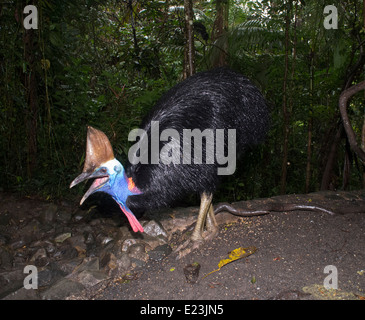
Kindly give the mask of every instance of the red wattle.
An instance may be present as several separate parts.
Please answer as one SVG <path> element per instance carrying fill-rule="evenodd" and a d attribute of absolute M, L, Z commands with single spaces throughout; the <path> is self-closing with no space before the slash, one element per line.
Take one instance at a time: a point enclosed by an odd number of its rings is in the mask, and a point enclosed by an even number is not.
<path fill-rule="evenodd" d="M 121 209 L 124 213 L 128 219 L 129 222 L 134 232 L 141 231 L 139 232 L 144 232 L 144 230 L 143 228 L 137 219 L 133 214 L 132 212 L 131 212 L 126 208 L 118 203 Z"/>

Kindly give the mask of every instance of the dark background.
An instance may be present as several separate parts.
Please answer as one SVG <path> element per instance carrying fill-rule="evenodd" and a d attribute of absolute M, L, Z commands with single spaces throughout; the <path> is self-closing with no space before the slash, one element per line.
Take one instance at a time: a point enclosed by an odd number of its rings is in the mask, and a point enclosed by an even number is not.
<path fill-rule="evenodd" d="M 338 106 L 339 95 L 347 88 L 363 79 L 365 37 L 362 1 L 332 1 L 338 12 L 338 29 L 325 29 L 323 25 L 326 1 L 235 1 L 231 0 L 201 1 L 185 1 L 193 7 L 194 22 L 192 30 L 185 28 L 184 1 L 62 1 L 49 0 L 45 1 L 0 1 L 0 191 L 13 191 L 49 199 L 74 197 L 82 194 L 82 186 L 70 192 L 68 188 L 71 181 L 81 172 L 85 149 L 86 125 L 91 125 L 104 131 L 110 139 L 117 157 L 122 163 L 126 160 L 130 144 L 127 139 L 130 130 L 139 126 L 143 117 L 163 93 L 192 73 L 226 65 L 247 76 L 261 89 L 271 108 L 272 118 L 270 132 L 264 144 L 247 152 L 238 164 L 236 174 L 225 179 L 214 201 L 236 201 L 288 193 L 302 193 L 331 189 L 357 190 L 363 186 L 363 166 L 347 145 Z M 353 128 L 360 141 L 363 123 L 363 92 L 352 98 L 348 109 Z M 38 29 L 26 30 L 22 23 L 27 15 L 22 12 L 29 3 L 38 8 Z M 187 50 L 189 36 L 194 38 L 193 52 Z M 188 70 L 189 58 L 194 63 L 194 70 Z"/>

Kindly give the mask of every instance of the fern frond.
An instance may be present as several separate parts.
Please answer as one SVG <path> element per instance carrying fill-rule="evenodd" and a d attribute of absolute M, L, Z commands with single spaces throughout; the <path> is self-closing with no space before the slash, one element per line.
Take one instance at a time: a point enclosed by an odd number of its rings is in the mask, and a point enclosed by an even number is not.
<path fill-rule="evenodd" d="M 229 39 L 232 51 L 236 51 L 240 48 L 244 48 L 246 50 L 271 50 L 275 48 L 282 48 L 283 44 L 284 34 L 282 27 L 279 22 L 267 19 L 262 19 L 248 20 L 240 24 L 235 26 L 229 33 Z"/>

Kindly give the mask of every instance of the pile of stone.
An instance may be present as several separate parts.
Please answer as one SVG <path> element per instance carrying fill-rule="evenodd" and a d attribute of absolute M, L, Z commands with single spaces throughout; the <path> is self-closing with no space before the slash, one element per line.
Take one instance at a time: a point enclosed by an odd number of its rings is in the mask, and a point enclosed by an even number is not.
<path fill-rule="evenodd" d="M 168 244 L 168 235 L 166 227 L 172 231 L 173 227 L 169 221 L 165 226 L 153 220 L 140 220 L 145 232 L 142 234 L 131 231 L 122 214 L 111 217 L 106 217 L 94 210 L 88 212 L 78 209 L 75 212 L 73 204 L 59 205 L 48 203 L 22 214 L 21 210 L 9 210 L 0 212 L 0 299 L 64 299 L 69 296 L 90 288 L 107 279 L 128 277 L 136 266 L 142 266 L 150 260 L 160 260 L 170 253 L 171 249 Z M 188 222 L 185 217 L 184 223 Z M 174 223 L 179 221 L 175 218 Z"/>

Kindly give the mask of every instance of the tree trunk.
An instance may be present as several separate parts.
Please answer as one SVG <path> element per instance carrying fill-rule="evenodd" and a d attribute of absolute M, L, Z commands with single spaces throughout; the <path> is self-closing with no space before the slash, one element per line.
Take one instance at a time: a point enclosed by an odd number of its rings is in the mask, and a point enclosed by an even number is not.
<path fill-rule="evenodd" d="M 351 169 L 352 158 L 351 151 L 348 141 L 346 140 L 345 154 L 344 159 L 343 170 L 342 177 L 343 175 L 342 182 L 342 190 L 347 190 L 349 183 L 350 183 Z"/>
<path fill-rule="evenodd" d="M 305 189 L 305 193 L 309 193 L 310 180 L 311 174 L 311 160 L 312 150 L 311 146 L 312 140 L 312 128 L 313 122 L 312 115 L 310 115 L 310 117 L 308 121 L 308 128 L 307 147 L 307 157 L 306 174 Z"/>
<path fill-rule="evenodd" d="M 285 194 L 286 190 L 287 178 L 288 152 L 289 136 L 290 128 L 289 130 L 290 116 L 288 109 L 287 100 L 287 83 L 288 77 L 289 41 L 289 35 L 290 19 L 289 15 L 290 13 L 290 9 L 286 12 L 285 21 L 285 64 L 284 68 L 283 91 L 283 98 L 282 107 L 284 123 L 283 137 L 283 147 L 282 164 L 281 177 L 280 190 L 280 194 Z"/>
<path fill-rule="evenodd" d="M 337 128 L 336 131 L 328 156 L 323 174 L 321 184 L 321 190 L 325 190 L 334 189 L 331 187 L 332 173 L 335 162 L 337 153 L 337 149 L 339 144 L 343 137 L 344 129 L 342 123 L 340 123 Z"/>
<path fill-rule="evenodd" d="M 311 158 L 312 150 L 311 146 L 312 142 L 312 135 L 313 119 L 312 114 L 313 102 L 314 80 L 314 66 L 313 62 L 314 54 L 313 50 L 311 48 L 310 57 L 310 99 L 311 97 L 310 106 L 310 112 L 308 122 L 307 148 L 307 157 L 306 172 L 305 189 L 305 193 L 309 192 L 310 179 L 311 175 Z"/>
<path fill-rule="evenodd" d="M 28 111 L 26 115 L 27 145 L 28 143 L 27 156 L 27 174 L 28 178 L 31 178 L 37 164 L 37 130 L 38 108 L 37 83 L 35 66 L 34 45 L 35 38 L 33 29 L 28 30 L 24 29 L 23 43 L 24 45 L 24 57 L 27 67 L 26 71 L 24 74 L 24 85 L 26 93 L 26 97 L 28 106 Z"/>
<path fill-rule="evenodd" d="M 185 39 L 186 45 L 185 43 L 184 58 L 184 63 L 183 78 L 185 79 L 194 74 L 195 72 L 195 51 L 194 44 L 193 21 L 194 16 L 193 11 L 193 0 L 184 0 L 185 24 Z"/>
<path fill-rule="evenodd" d="M 131 22 L 132 30 L 134 45 L 134 51 L 136 58 L 137 60 L 139 56 L 139 47 L 137 38 L 136 33 L 135 23 L 134 18 L 133 1 L 131 0 L 129 0 L 127 5 L 130 12 L 130 18 Z"/>
<path fill-rule="evenodd" d="M 362 142 L 361 146 L 362 150 L 365 150 L 365 117 L 364 115 L 362 129 L 361 144 Z M 363 170 L 362 179 L 362 183 L 364 189 L 365 187 L 365 167 L 363 163 L 362 165 Z M 365 0 L 364 2 L 364 7 L 365 5 Z M 365 10 L 365 7 L 364 8 Z M 364 14 L 365 16 L 365 13 Z"/>
<path fill-rule="evenodd" d="M 218 54 L 214 58 L 213 63 L 213 67 L 218 67 L 225 66 L 227 63 L 228 40 L 225 36 L 228 30 L 228 24 L 229 4 L 229 0 L 216 0 L 216 17 L 214 22 L 212 36 L 212 40 L 216 42 L 216 40 L 220 39 L 218 49 Z"/>
<path fill-rule="evenodd" d="M 365 153 L 363 149 L 359 147 L 357 143 L 355 134 L 350 123 L 347 112 L 347 108 L 349 100 L 353 95 L 362 90 L 365 90 L 365 81 L 363 81 L 358 84 L 351 87 L 343 91 L 340 96 L 339 102 L 339 106 L 343 123 L 347 136 L 350 145 L 353 151 L 355 151 L 358 157 L 365 163 Z"/>

